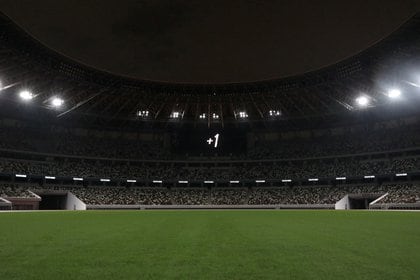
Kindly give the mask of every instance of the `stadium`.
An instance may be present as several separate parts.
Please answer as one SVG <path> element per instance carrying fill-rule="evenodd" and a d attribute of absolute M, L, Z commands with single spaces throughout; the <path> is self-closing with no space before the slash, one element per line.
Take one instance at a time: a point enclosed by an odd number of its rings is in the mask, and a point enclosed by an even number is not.
<path fill-rule="evenodd" d="M 5 279 L 254 279 L 418 279 L 420 272 L 420 152 L 420 16 L 418 12 L 388 36 L 362 51 L 337 63 L 307 73 L 276 79 L 227 83 L 182 83 L 136 79 L 100 70 L 67 57 L 41 43 L 4 14 L 0 14 L 0 268 L 0 278 Z"/>

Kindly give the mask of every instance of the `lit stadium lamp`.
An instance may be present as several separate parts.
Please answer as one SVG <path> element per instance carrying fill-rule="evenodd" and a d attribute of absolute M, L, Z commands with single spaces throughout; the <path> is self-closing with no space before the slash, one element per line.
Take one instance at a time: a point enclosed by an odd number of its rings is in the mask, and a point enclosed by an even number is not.
<path fill-rule="evenodd" d="M 371 179 L 375 178 L 375 175 L 365 175 L 364 178 L 367 179 Z"/>
<path fill-rule="evenodd" d="M 212 118 L 215 119 L 219 119 L 219 115 L 215 113 L 213 113 Z"/>
<path fill-rule="evenodd" d="M 254 182 L 259 183 L 265 183 L 265 180 L 257 180 Z"/>
<path fill-rule="evenodd" d="M 213 184 L 215 182 L 213 181 L 204 181 L 205 184 Z"/>
<path fill-rule="evenodd" d="M 137 115 L 140 117 L 148 117 L 149 115 L 149 111 L 147 110 L 141 110 L 137 112 Z"/>
<path fill-rule="evenodd" d="M 317 178 L 311 178 L 307 180 L 311 182 L 316 182 L 320 180 Z"/>
<path fill-rule="evenodd" d="M 237 180 L 233 180 L 229 182 L 232 184 L 237 184 L 240 182 Z"/>
<path fill-rule="evenodd" d="M 57 177 L 51 176 L 45 176 L 45 179 L 55 180 L 56 178 Z"/>
<path fill-rule="evenodd" d="M 151 182 L 155 183 L 159 183 L 160 184 L 164 181 L 160 180 L 154 180 Z"/>
<path fill-rule="evenodd" d="M 282 179 L 281 181 L 285 183 L 286 182 L 292 182 L 292 180 L 290 179 Z"/>
<path fill-rule="evenodd" d="M 346 177 L 336 177 L 336 180 L 346 180 Z"/>
<path fill-rule="evenodd" d="M 206 118 L 206 114 L 204 113 L 203 113 L 199 115 L 200 120 L 201 119 L 205 119 Z"/>
<path fill-rule="evenodd" d="M 403 177 L 409 175 L 406 173 L 398 173 L 394 176 L 401 177 Z"/>
<path fill-rule="evenodd" d="M 25 178 L 28 176 L 24 174 L 15 174 L 15 177 L 20 178 Z"/>
<path fill-rule="evenodd" d="M 127 183 L 135 183 L 138 181 L 129 179 L 125 181 L 129 182 Z"/>
<path fill-rule="evenodd" d="M 280 116 L 281 114 L 279 110 L 270 110 L 269 113 L 270 116 L 273 117 Z"/>
<path fill-rule="evenodd" d="M 368 97 L 364 96 L 359 96 L 361 97 L 356 98 L 356 103 L 361 107 L 365 107 L 369 105 L 369 101 Z"/>
<path fill-rule="evenodd" d="M 55 97 L 55 98 L 52 99 L 51 104 L 55 107 L 59 107 L 63 105 L 64 104 L 64 100 L 60 98 Z"/>
<path fill-rule="evenodd" d="M 244 111 L 240 111 L 239 113 L 239 117 L 242 118 L 247 118 L 248 116 L 248 114 Z"/>
<path fill-rule="evenodd" d="M 83 178 L 74 177 L 73 180 L 76 181 L 83 181 Z"/>
<path fill-rule="evenodd" d="M 110 179 L 100 179 L 101 182 L 110 182 Z"/>
<path fill-rule="evenodd" d="M 392 89 L 388 91 L 387 96 L 392 99 L 395 99 L 401 96 L 401 91 L 397 89 Z"/>
<path fill-rule="evenodd" d="M 24 90 L 25 91 L 21 91 L 19 94 L 20 98 L 25 101 L 28 101 L 34 98 L 34 96 L 30 91 Z"/>
<path fill-rule="evenodd" d="M 186 181 L 180 180 L 182 181 L 178 181 L 178 183 L 183 184 L 188 184 L 188 181 Z"/>

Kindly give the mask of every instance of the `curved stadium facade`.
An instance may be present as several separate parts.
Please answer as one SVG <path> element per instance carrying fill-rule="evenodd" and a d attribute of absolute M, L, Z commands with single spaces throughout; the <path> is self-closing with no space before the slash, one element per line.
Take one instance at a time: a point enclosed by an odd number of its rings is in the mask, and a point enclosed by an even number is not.
<path fill-rule="evenodd" d="M 320 70 L 282 79 L 232 84 L 183 84 L 136 80 L 103 72 L 78 63 L 45 47 L 4 16 L 0 17 L 0 75 L 1 79 L 0 144 L 0 207 L 4 209 L 64 208 L 72 209 L 125 208 L 336 208 L 376 208 L 383 209 L 420 208 L 420 70 L 420 16 L 416 15 L 387 38 L 355 56 Z M 205 141 L 220 134 L 220 147 L 215 148 Z"/>

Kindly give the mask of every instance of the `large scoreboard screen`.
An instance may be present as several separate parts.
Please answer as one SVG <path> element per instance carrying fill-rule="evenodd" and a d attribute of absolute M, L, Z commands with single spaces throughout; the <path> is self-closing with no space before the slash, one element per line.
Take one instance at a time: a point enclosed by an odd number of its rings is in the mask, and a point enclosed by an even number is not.
<path fill-rule="evenodd" d="M 231 131 L 220 129 L 211 129 L 204 130 L 188 129 L 175 132 L 172 138 L 172 145 L 174 152 L 179 153 L 193 155 L 203 155 L 212 156 L 216 155 L 223 156 L 235 155 L 244 153 L 246 149 L 246 132 Z"/>

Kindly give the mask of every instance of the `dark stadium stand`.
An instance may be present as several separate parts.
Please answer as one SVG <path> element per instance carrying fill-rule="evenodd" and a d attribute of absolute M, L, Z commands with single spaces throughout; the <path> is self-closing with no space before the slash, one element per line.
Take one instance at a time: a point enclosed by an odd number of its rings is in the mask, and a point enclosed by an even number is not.
<path fill-rule="evenodd" d="M 27 34 L 5 16 L 0 15 L 0 83 L 0 197 L 10 200 L 15 209 L 53 208 L 58 209 L 78 209 L 84 205 L 102 205 L 197 206 L 244 205 L 248 207 L 267 205 L 280 208 L 289 207 L 330 208 L 357 208 L 419 208 L 420 152 L 420 81 L 413 80 L 410 71 L 420 64 L 419 36 L 420 16 L 416 15 L 390 36 L 366 50 L 344 61 L 310 73 L 276 80 L 229 84 L 182 84 L 135 80 L 99 71 L 71 60 L 47 48 Z"/>
<path fill-rule="evenodd" d="M 382 198 L 375 202 L 375 207 L 390 204 L 420 203 L 420 187 L 418 183 L 404 183 L 402 184 L 388 184 L 378 185 L 374 184 L 360 185 L 316 186 L 271 187 L 239 188 L 174 188 L 170 189 L 157 187 L 153 188 L 121 187 L 84 187 L 80 186 L 48 185 L 43 186 L 19 184 L 1 184 L 0 196 L 9 199 L 15 197 L 26 198 L 35 196 L 32 192 L 41 194 L 46 191 L 68 191 L 75 195 L 87 205 L 137 205 L 141 206 L 154 205 L 182 205 L 186 206 L 197 205 L 280 205 L 291 208 L 301 205 L 329 205 L 333 208 L 336 203 L 348 194 L 353 195 L 371 195 L 375 198 Z"/>

